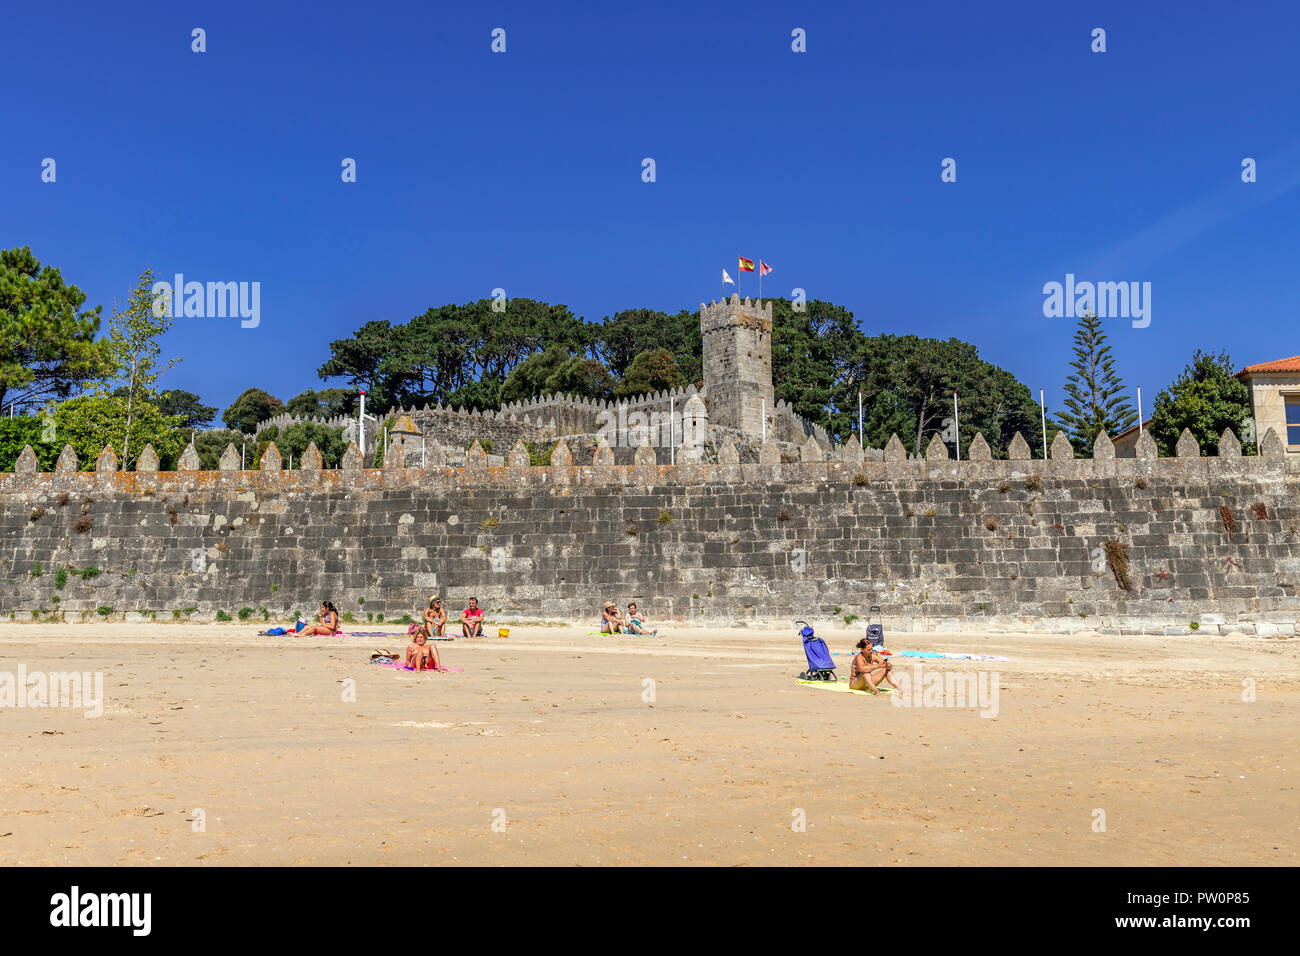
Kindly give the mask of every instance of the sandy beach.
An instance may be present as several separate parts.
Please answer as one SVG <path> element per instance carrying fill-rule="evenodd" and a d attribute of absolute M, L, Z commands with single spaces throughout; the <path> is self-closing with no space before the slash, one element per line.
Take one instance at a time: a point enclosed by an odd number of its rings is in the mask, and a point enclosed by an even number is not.
<path fill-rule="evenodd" d="M 1009 661 L 923 661 L 925 671 L 979 671 L 998 680 L 996 717 L 969 706 L 914 707 L 795 683 L 806 662 L 792 629 L 667 628 L 660 637 L 593 637 L 587 628 L 514 625 L 510 637 L 440 643 L 443 662 L 462 672 L 421 675 L 369 665 L 371 649 L 403 650 L 406 638 L 256 638 L 258 625 L 0 625 L 0 673 L 86 671 L 103 673 L 102 717 L 71 707 L 0 707 L 0 863 L 7 865 L 522 864 L 1295 865 L 1300 839 L 1296 730 L 1300 716 L 1300 639 L 889 634 L 889 648 L 993 655 Z M 845 675 L 857 629 L 821 630 Z M 405 631 L 397 625 L 363 625 L 355 630 Z"/>

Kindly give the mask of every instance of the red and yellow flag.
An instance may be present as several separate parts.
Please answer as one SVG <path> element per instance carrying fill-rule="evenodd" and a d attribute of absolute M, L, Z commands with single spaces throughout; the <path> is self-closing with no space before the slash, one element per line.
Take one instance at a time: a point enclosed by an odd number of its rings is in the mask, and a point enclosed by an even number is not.
<path fill-rule="evenodd" d="M 742 257 L 738 257 L 739 261 L 738 269 L 742 272 L 746 271 L 751 272 L 755 271 L 754 263 L 752 260 Z"/>

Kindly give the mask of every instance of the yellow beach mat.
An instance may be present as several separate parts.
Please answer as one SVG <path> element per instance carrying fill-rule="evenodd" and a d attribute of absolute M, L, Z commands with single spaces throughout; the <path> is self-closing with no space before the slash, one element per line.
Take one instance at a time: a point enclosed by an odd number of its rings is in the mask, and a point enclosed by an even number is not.
<path fill-rule="evenodd" d="M 848 681 L 837 681 L 833 682 L 827 681 L 796 679 L 796 682 L 802 685 L 843 693 L 856 694 L 866 696 L 872 696 L 869 691 L 851 689 Z M 892 688 L 883 687 L 878 689 L 880 694 L 892 694 Z"/>

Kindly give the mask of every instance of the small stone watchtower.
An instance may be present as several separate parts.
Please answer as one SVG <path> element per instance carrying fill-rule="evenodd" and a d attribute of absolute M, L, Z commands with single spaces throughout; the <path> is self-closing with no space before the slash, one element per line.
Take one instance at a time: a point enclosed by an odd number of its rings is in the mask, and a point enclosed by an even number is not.
<path fill-rule="evenodd" d="M 770 423 L 774 415 L 774 390 L 772 376 L 771 340 L 773 327 L 772 303 L 755 303 L 734 294 L 730 299 L 701 306 L 704 390 L 707 396 L 709 424 L 732 429 L 757 442 L 762 437 L 764 406 Z"/>

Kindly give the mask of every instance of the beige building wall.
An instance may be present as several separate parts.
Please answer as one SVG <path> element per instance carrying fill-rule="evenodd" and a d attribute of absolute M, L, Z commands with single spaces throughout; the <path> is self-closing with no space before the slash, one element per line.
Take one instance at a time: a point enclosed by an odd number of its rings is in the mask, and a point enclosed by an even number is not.
<path fill-rule="evenodd" d="M 1285 409 L 1287 400 L 1300 403 L 1300 373 L 1252 373 L 1243 377 L 1250 390 L 1256 425 L 1257 438 L 1261 440 L 1269 428 L 1273 428 L 1287 448 L 1289 454 L 1300 455 L 1300 443 L 1294 444 L 1289 443 Z"/>

